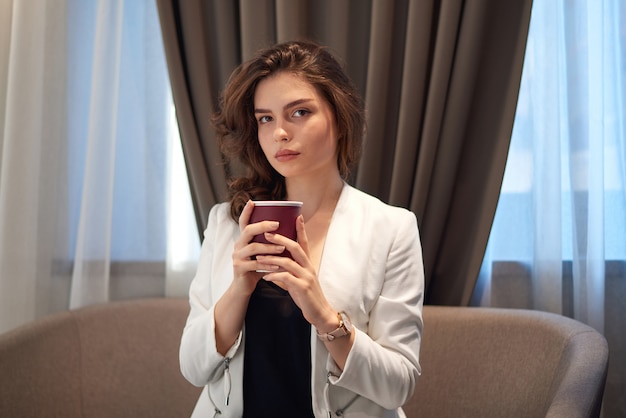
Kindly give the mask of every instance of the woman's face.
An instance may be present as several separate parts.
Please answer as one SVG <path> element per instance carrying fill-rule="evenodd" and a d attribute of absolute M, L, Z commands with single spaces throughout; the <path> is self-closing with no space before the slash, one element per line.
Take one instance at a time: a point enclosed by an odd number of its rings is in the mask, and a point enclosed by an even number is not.
<path fill-rule="evenodd" d="M 258 140 L 267 159 L 274 169 L 287 179 L 294 178 L 321 180 L 329 175 L 338 174 L 337 161 L 337 131 L 336 122 L 331 107 L 313 86 L 297 75 L 287 72 L 281 72 L 260 81 L 256 88 L 254 99 L 255 116 L 258 124 Z"/>

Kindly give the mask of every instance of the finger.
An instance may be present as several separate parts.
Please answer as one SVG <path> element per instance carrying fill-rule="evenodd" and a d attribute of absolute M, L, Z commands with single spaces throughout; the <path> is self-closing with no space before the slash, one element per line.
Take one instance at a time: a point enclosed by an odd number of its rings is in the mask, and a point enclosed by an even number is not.
<path fill-rule="evenodd" d="M 266 281 L 273 283 L 283 289 L 289 291 L 291 281 L 293 277 L 287 273 L 283 272 L 273 272 L 271 273 L 267 273 L 261 278 Z"/>
<path fill-rule="evenodd" d="M 307 237 L 303 216 L 299 215 L 296 219 L 296 226 L 297 242 L 286 238 L 282 239 L 277 234 L 265 234 L 267 240 L 271 242 L 284 245 L 291 254 L 294 260 L 301 266 L 305 268 L 311 267 L 309 256 L 308 235 Z"/>
<path fill-rule="evenodd" d="M 248 200 L 246 204 L 243 209 L 239 218 L 239 226 L 241 232 L 245 227 L 249 223 L 250 217 L 254 208 L 254 203 L 252 200 Z"/>
<path fill-rule="evenodd" d="M 257 279 L 262 276 L 261 272 L 265 273 L 279 271 L 280 267 L 279 267 L 274 264 L 260 261 L 261 260 L 250 258 L 246 258 L 242 259 L 240 258 L 235 260 L 234 260 L 233 264 L 235 272 L 240 272 L 236 274 L 243 274 L 256 273 Z"/>
<path fill-rule="evenodd" d="M 239 218 L 239 224 L 240 232 L 244 232 L 246 229 L 252 225 L 257 225 L 252 229 L 246 232 L 250 235 L 257 235 L 267 231 L 272 231 L 278 229 L 279 225 L 278 221 L 266 221 L 256 222 L 250 225 L 250 221 L 255 205 L 252 200 L 248 200 L 248 201 L 244 207 L 241 214 Z"/>
<path fill-rule="evenodd" d="M 263 255 L 258 255 L 256 258 L 259 263 L 265 266 L 273 266 L 278 267 L 272 270 L 279 270 L 287 272 L 295 275 L 300 274 L 301 266 L 294 261 L 288 257 L 277 255 L 269 255 L 265 254 Z"/>
<path fill-rule="evenodd" d="M 281 279 L 277 279 L 276 280 L 274 272 L 270 275 L 265 274 L 267 275 L 262 276 L 262 279 L 268 282 L 270 282 L 276 285 L 284 290 L 289 291 L 285 282 Z"/>
<path fill-rule="evenodd" d="M 296 220 L 296 224 L 297 240 L 307 256 L 309 255 L 308 238 L 306 232 L 303 215 L 299 215 Z"/>
<path fill-rule="evenodd" d="M 302 250 L 297 242 L 293 240 L 282 235 L 271 232 L 265 232 L 264 237 L 267 241 L 273 244 L 280 245 L 284 246 L 292 255 L 296 252 L 302 252 Z"/>
<path fill-rule="evenodd" d="M 254 267 L 256 272 L 259 272 L 265 274 L 279 271 L 280 267 L 276 266 L 278 265 L 259 263 L 261 262 L 257 262 Z"/>
<path fill-rule="evenodd" d="M 241 256 L 244 258 L 249 258 L 254 256 L 263 255 L 279 255 L 285 251 L 286 247 L 283 245 L 273 244 L 269 244 L 253 242 L 249 244 L 249 245 L 242 249 Z"/>
<path fill-rule="evenodd" d="M 303 242 L 297 242 L 278 234 L 270 233 L 265 233 L 265 239 L 273 244 L 284 245 L 287 251 L 291 254 L 293 262 L 298 268 L 290 269 L 281 265 L 281 267 L 293 272 L 297 277 L 303 272 L 299 268 L 306 269 L 312 267 L 307 251 L 308 251 L 308 241 L 306 235 L 302 229 L 299 236 L 303 238 Z"/>
<path fill-rule="evenodd" d="M 254 236 L 263 234 L 269 232 L 275 231 L 279 226 L 279 222 L 275 221 L 262 221 L 246 225 L 242 231 L 241 238 L 247 242 L 250 242 Z"/>

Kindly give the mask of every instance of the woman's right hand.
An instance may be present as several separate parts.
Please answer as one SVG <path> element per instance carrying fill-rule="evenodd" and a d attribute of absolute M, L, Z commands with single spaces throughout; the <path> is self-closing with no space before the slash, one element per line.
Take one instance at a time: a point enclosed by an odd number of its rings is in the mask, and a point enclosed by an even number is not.
<path fill-rule="evenodd" d="M 239 336 L 244 323 L 248 302 L 258 282 L 265 273 L 255 272 L 262 269 L 269 270 L 276 268 L 260 263 L 252 257 L 258 254 L 281 254 L 284 250 L 284 246 L 273 244 L 264 244 L 251 242 L 254 236 L 261 233 L 274 231 L 279 227 L 277 222 L 264 221 L 259 223 L 249 224 L 250 216 L 254 207 L 253 201 L 248 201 L 241 214 L 239 220 L 240 235 L 235 243 L 232 255 L 234 276 L 232 283 L 215 305 L 215 334 L 217 351 L 225 356 Z"/>
<path fill-rule="evenodd" d="M 261 254 L 281 254 L 286 248 L 280 245 L 252 242 L 253 236 L 275 231 L 279 226 L 278 222 L 272 221 L 266 221 L 250 224 L 249 221 L 254 208 L 254 204 L 250 199 L 244 207 L 239 218 L 240 235 L 234 246 L 233 257 L 234 285 L 242 292 L 249 294 L 253 292 L 259 279 L 266 273 L 259 273 L 257 270 L 273 271 L 277 266 L 264 264 L 256 260 L 254 256 Z"/>

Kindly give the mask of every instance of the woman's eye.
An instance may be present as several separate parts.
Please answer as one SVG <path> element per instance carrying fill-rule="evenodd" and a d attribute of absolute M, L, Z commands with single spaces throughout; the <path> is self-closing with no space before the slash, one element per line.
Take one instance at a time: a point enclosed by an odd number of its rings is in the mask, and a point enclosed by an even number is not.
<path fill-rule="evenodd" d="M 262 116 L 258 118 L 258 122 L 261 124 L 263 124 L 271 121 L 272 120 L 270 116 Z"/>
<path fill-rule="evenodd" d="M 299 109 L 295 111 L 293 115 L 295 117 L 302 117 L 310 113 L 308 110 L 304 109 Z"/>

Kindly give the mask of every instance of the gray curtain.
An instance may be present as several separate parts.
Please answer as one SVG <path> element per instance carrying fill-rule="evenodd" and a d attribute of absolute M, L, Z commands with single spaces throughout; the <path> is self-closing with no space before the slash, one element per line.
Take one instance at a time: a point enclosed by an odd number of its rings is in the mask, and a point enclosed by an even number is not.
<path fill-rule="evenodd" d="M 203 232 L 210 207 L 225 197 L 227 177 L 239 168 L 223 164 L 209 121 L 209 115 L 216 109 L 218 96 L 233 68 L 260 48 L 281 41 L 307 38 L 329 46 L 341 61 L 366 99 L 368 127 L 361 164 L 350 180 L 353 185 L 392 204 L 409 208 L 417 215 L 421 233 L 426 276 L 426 304 L 468 305 L 479 272 L 496 206 L 505 165 L 517 100 L 532 0 L 157 0 L 173 92 L 199 231 Z"/>

